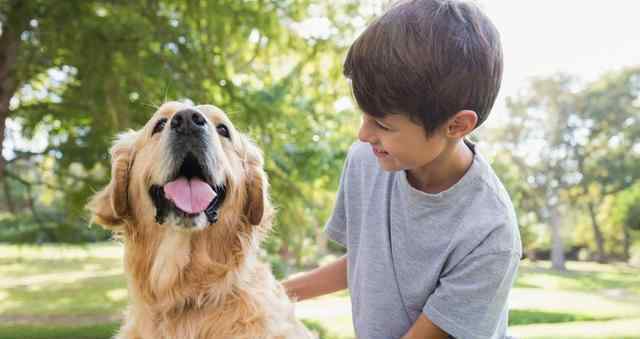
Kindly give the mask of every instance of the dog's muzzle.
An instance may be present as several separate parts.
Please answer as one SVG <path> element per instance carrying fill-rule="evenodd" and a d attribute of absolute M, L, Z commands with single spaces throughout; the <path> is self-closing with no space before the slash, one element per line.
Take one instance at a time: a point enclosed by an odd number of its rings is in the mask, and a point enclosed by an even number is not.
<path fill-rule="evenodd" d="M 206 119 L 202 114 L 193 109 L 185 109 L 174 114 L 170 123 L 169 148 L 171 163 L 176 164 L 173 173 L 164 185 L 151 185 L 149 193 L 156 208 L 156 222 L 163 224 L 172 213 L 182 221 L 194 219 L 204 213 L 209 224 L 216 223 L 218 216 L 218 210 L 225 197 L 225 186 L 216 184 L 213 176 L 215 160 L 209 144 L 209 137 L 210 129 Z M 198 226 L 191 222 L 181 222 L 176 226 L 193 227 Z"/>

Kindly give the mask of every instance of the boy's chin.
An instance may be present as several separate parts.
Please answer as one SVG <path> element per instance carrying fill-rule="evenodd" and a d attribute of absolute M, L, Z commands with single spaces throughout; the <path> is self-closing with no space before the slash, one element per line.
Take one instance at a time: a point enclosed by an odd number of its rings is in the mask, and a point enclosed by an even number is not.
<path fill-rule="evenodd" d="M 381 159 L 377 159 L 379 165 L 382 169 L 382 170 L 390 172 L 399 171 L 405 169 L 401 166 L 400 166 L 394 162 L 389 160 Z"/>

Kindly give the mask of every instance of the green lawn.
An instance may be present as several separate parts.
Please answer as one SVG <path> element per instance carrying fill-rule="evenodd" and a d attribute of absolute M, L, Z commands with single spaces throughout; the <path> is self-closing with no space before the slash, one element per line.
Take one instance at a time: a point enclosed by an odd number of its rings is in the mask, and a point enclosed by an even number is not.
<path fill-rule="evenodd" d="M 0 326 L 0 339 L 14 339 L 18 338 L 23 339 L 107 339 L 111 338 L 118 328 L 118 323 L 107 323 L 105 324 L 78 326 L 40 326 L 18 325 Z"/>
<path fill-rule="evenodd" d="M 22 246 L 0 245 L 0 338 L 30 338 L 34 339 L 67 338 L 98 339 L 109 338 L 117 328 L 118 316 L 128 301 L 122 269 L 122 249 L 117 243 L 87 246 Z M 533 263 L 523 262 L 518 279 L 510 297 L 510 331 L 520 338 L 633 338 L 640 339 L 640 270 L 619 264 L 605 265 L 590 263 L 568 262 L 569 272 L 556 272 L 549 269 L 547 262 Z M 297 315 L 323 334 L 323 338 L 342 339 L 353 338 L 348 295 L 344 292 L 297 304 Z"/>
<path fill-rule="evenodd" d="M 528 287 L 550 289 L 579 291 L 590 292 L 599 290 L 624 289 L 640 294 L 640 279 L 638 275 L 640 271 L 623 264 L 609 264 L 605 265 L 591 262 L 567 262 L 567 272 L 558 272 L 550 270 L 550 266 L 548 262 L 542 262 L 538 264 L 525 263 L 520 271 L 520 274 L 515 287 Z"/>

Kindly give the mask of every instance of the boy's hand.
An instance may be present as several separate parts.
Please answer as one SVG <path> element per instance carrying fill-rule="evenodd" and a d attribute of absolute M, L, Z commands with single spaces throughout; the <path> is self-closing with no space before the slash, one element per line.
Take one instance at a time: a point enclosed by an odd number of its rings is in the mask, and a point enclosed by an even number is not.
<path fill-rule="evenodd" d="M 283 281 L 282 284 L 290 298 L 297 301 L 301 301 L 345 289 L 347 288 L 347 256 L 345 255 L 333 262 L 297 276 Z"/>
<path fill-rule="evenodd" d="M 410 329 L 401 339 L 448 339 L 448 334 L 441 330 L 441 329 L 431 322 L 429 318 L 423 313 L 422 313 Z"/>

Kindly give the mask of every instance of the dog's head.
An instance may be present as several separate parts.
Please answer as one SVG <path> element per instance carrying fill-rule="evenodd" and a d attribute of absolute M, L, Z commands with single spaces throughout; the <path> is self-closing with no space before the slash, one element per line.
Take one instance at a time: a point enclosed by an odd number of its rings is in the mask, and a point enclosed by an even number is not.
<path fill-rule="evenodd" d="M 115 231 L 127 233 L 133 227 L 157 227 L 161 225 L 187 231 L 202 230 L 217 224 L 239 223 L 249 225 L 260 225 L 265 215 L 269 217 L 272 211 L 267 196 L 267 184 L 261 152 L 246 136 L 237 131 L 225 113 L 217 107 L 210 105 L 193 106 L 176 102 L 169 102 L 162 105 L 142 129 L 120 134 L 111 150 L 112 163 L 110 183 L 92 198 L 88 206 L 95 222 Z"/>

